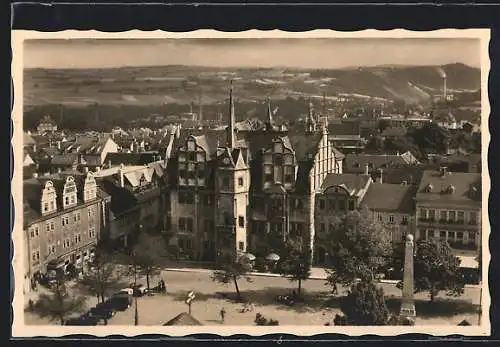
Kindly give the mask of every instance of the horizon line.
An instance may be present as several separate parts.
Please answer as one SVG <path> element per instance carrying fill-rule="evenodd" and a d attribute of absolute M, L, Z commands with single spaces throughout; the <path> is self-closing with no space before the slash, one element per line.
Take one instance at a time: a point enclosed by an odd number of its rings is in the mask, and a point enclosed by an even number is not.
<path fill-rule="evenodd" d="M 289 66 L 278 65 L 274 66 L 268 66 L 264 67 L 260 66 L 251 66 L 247 65 L 237 66 L 215 66 L 191 64 L 175 64 L 131 65 L 121 65 L 113 67 L 35 67 L 23 67 L 23 70 L 34 70 L 38 69 L 43 70 L 107 70 L 129 68 L 146 68 L 165 67 L 163 68 L 172 67 L 195 67 L 199 68 L 222 69 L 280 69 L 315 70 L 346 70 L 364 68 L 371 68 L 412 67 L 444 67 L 450 65 L 462 65 L 474 69 L 481 70 L 481 67 L 474 66 L 461 62 L 456 61 L 443 64 L 414 64 L 394 63 L 371 65 L 345 66 L 343 67 L 321 67 L 315 68 L 311 67 Z"/>

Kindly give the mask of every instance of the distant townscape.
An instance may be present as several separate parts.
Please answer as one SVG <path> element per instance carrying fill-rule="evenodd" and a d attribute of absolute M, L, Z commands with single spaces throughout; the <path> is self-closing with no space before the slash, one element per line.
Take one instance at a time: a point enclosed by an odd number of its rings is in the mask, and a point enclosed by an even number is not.
<path fill-rule="evenodd" d="M 46 324 L 46 318 L 61 324 L 211 325 L 216 324 L 257 325 L 349 325 L 476 324 L 481 295 L 480 255 L 482 238 L 481 127 L 479 70 L 458 63 L 440 67 L 389 67 L 336 70 L 237 69 L 233 71 L 185 67 L 130 68 L 102 70 L 26 70 L 23 150 L 24 291 L 30 324 Z M 358 308 L 357 295 L 378 301 Z"/>

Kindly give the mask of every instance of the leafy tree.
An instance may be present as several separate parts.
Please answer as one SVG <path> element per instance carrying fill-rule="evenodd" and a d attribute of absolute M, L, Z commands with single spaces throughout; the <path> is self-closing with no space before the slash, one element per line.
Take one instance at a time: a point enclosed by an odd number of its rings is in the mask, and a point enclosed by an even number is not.
<path fill-rule="evenodd" d="M 219 269 L 218 269 L 213 272 L 211 277 L 213 281 L 226 285 L 233 282 L 235 287 L 237 297 L 238 301 L 242 299 L 238 284 L 238 279 L 245 278 L 247 282 L 252 282 L 252 279 L 247 274 L 250 270 L 250 264 L 246 261 L 242 259 L 241 261 L 237 261 L 220 265 Z"/>
<path fill-rule="evenodd" d="M 336 315 L 334 322 L 335 325 L 344 325 L 367 326 L 386 325 L 389 317 L 389 312 L 385 302 L 384 294 L 382 289 L 377 287 L 373 281 L 362 280 L 362 281 L 352 285 L 347 296 L 341 300 L 340 307 L 344 316 Z"/>
<path fill-rule="evenodd" d="M 383 119 L 378 122 L 377 127 L 380 133 L 383 133 L 386 129 L 390 127 L 390 122 L 388 120 L 384 119 Z"/>
<path fill-rule="evenodd" d="M 167 250 L 164 238 L 161 236 L 155 236 L 145 233 L 141 233 L 135 245 L 132 253 L 133 263 L 137 265 L 140 273 L 146 276 L 147 288 L 150 289 L 150 278 L 155 275 L 159 274 L 161 270 L 161 259 L 167 255 Z"/>
<path fill-rule="evenodd" d="M 119 282 L 116 265 L 113 261 L 113 256 L 105 250 L 103 246 L 99 244 L 96 248 L 94 259 L 89 264 L 89 270 L 85 273 L 83 279 L 79 283 L 88 288 L 91 293 L 96 296 L 99 302 L 104 302 L 109 290 L 116 286 Z"/>
<path fill-rule="evenodd" d="M 385 147 L 384 146 L 384 140 L 379 136 L 372 136 L 368 141 L 365 148 L 367 151 L 374 152 L 380 152 L 384 151 Z"/>
<path fill-rule="evenodd" d="M 435 240 L 431 241 L 427 240 L 423 240 L 416 243 L 416 251 L 414 259 L 414 278 L 415 292 L 429 291 L 431 303 L 440 291 L 446 291 L 448 295 L 458 296 L 462 294 L 464 290 L 465 281 L 463 276 L 460 271 L 460 259 L 454 255 L 451 248 L 447 242 Z M 404 253 L 403 258 L 399 258 L 400 266 L 403 266 L 404 258 Z M 397 286 L 401 287 L 402 283 Z"/>
<path fill-rule="evenodd" d="M 289 238 L 286 243 L 285 250 L 282 254 L 284 260 L 280 263 L 280 273 L 284 276 L 289 276 L 289 281 L 298 281 L 298 296 L 301 296 L 301 284 L 311 276 L 311 263 L 309 247 L 305 246 L 302 239 L 297 239 Z"/>
<path fill-rule="evenodd" d="M 430 123 L 423 126 L 423 127 L 410 132 L 409 133 L 412 137 L 413 142 L 419 147 L 422 152 L 433 153 L 444 153 L 447 147 L 447 143 L 449 140 L 449 134 L 447 130 L 438 126 L 438 125 L 434 123 Z"/>
<path fill-rule="evenodd" d="M 64 282 L 64 278 L 62 274 L 58 274 L 56 278 L 56 282 L 50 289 L 50 294 L 41 294 L 36 304 L 34 305 L 33 309 L 41 318 L 46 317 L 53 321 L 58 320 L 62 326 L 63 325 L 67 317 L 75 313 L 79 313 L 83 311 L 85 307 L 86 298 L 85 297 L 68 293 L 66 286 Z"/>
<path fill-rule="evenodd" d="M 335 293 L 338 284 L 351 285 L 356 278 L 370 280 L 375 278 L 376 273 L 382 269 L 387 263 L 392 249 L 390 235 L 384 228 L 382 224 L 375 222 L 373 217 L 368 210 L 365 208 L 360 211 L 350 211 L 334 221 L 332 228 L 327 240 L 327 244 L 329 255 L 329 263 L 326 270 L 328 274 L 327 283 L 331 285 Z"/>

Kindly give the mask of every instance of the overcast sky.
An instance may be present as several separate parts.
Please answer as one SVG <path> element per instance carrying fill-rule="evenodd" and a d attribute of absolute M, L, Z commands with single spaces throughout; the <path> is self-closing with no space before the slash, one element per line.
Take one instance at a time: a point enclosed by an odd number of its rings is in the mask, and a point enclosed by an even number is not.
<path fill-rule="evenodd" d="M 459 62 L 476 67 L 480 67 L 480 41 L 475 39 L 342 39 L 160 39 L 112 40 L 108 39 L 46 40 L 26 41 L 24 55 L 25 67 L 64 68 L 99 68 L 129 66 L 186 65 L 234 67 L 269 67 L 336 68 L 392 64 L 415 65 L 440 65 Z"/>

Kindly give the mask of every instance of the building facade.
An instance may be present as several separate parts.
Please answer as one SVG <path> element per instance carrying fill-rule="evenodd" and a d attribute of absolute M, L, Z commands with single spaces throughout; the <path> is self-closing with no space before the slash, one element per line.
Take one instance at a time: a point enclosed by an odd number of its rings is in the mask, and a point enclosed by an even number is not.
<path fill-rule="evenodd" d="M 446 240 L 458 252 L 476 254 L 481 244 L 481 174 L 449 172 L 447 168 L 443 167 L 438 170 L 424 172 L 416 196 L 416 209 L 417 213 L 416 234 L 417 239 L 439 239 Z"/>
<path fill-rule="evenodd" d="M 101 195 L 92 174 L 82 175 L 62 173 L 56 176 L 37 177 L 24 181 L 24 230 L 27 254 L 30 260 L 26 266 L 26 280 L 32 282 L 53 271 L 78 272 L 85 271 L 85 264 L 92 258 L 94 250 L 101 233 L 107 226 L 107 217 L 104 213 L 105 205 L 109 202 L 109 198 Z"/>

